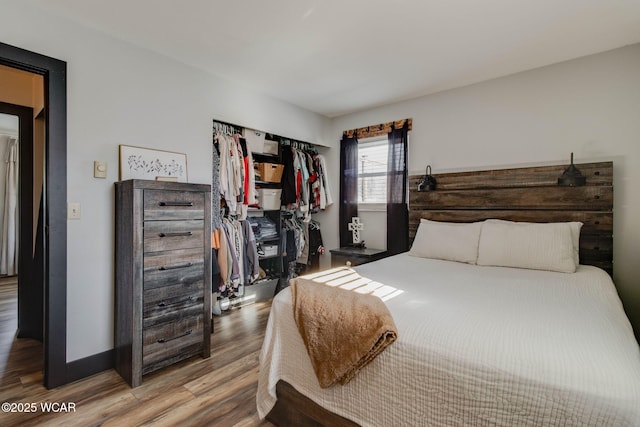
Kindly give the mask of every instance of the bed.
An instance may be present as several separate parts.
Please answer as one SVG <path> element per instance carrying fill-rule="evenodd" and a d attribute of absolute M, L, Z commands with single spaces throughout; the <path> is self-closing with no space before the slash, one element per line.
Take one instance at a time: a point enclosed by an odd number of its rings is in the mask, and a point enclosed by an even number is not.
<path fill-rule="evenodd" d="M 579 240 L 572 243 L 579 249 L 579 264 L 572 273 L 525 268 L 484 265 L 404 254 L 356 267 L 355 273 L 391 290 L 385 302 L 398 327 L 398 339 L 346 385 L 320 389 L 293 317 L 290 289 L 285 289 L 274 299 L 261 354 L 257 403 L 259 415 L 279 425 L 508 425 L 566 425 L 629 426 L 640 425 L 640 351 L 611 279 L 612 163 L 577 165 L 588 174 L 588 187 L 560 188 L 552 185 L 552 178 L 561 175 L 563 167 L 521 168 L 505 171 L 486 171 L 438 176 L 439 190 L 430 194 L 411 194 L 411 231 L 417 242 L 424 220 L 453 221 L 461 224 L 495 218 L 502 220 L 540 222 L 579 221 L 584 223 Z M 502 227 L 500 220 L 491 226 Z"/>

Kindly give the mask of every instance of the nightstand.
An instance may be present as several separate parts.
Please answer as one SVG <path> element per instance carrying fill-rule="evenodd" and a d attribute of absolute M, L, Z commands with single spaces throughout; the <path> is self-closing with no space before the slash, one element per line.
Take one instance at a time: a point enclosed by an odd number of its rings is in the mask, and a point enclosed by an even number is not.
<path fill-rule="evenodd" d="M 367 248 L 342 247 L 340 248 L 330 250 L 331 254 L 331 267 L 337 267 L 346 265 L 349 266 L 355 266 L 378 260 L 385 257 L 386 251 L 381 249 Z"/>

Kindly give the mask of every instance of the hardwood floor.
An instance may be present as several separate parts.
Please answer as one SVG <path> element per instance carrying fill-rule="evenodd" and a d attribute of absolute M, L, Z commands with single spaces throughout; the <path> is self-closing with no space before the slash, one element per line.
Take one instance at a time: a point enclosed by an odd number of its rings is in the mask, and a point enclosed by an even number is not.
<path fill-rule="evenodd" d="M 53 390 L 47 390 L 42 384 L 42 344 L 34 340 L 15 338 L 17 304 L 16 299 L 17 283 L 2 279 L 0 283 L 0 403 L 14 404 L 14 409 L 34 409 L 34 412 L 0 412 L 0 426 L 157 426 L 272 426 L 270 422 L 258 420 L 255 402 L 257 384 L 258 358 L 271 303 L 259 303 L 232 310 L 215 319 L 215 331 L 212 337 L 212 355 L 209 359 L 194 358 L 145 376 L 141 386 L 131 389 L 113 369 Z M 59 404 L 53 408 L 68 410 L 56 412 L 41 409 L 47 404 Z"/>

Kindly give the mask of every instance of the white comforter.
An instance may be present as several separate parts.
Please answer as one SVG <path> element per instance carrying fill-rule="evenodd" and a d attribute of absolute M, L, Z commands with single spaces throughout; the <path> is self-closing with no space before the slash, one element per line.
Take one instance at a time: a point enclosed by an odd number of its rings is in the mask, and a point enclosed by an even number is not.
<path fill-rule="evenodd" d="M 274 298 L 261 355 L 257 403 L 259 415 L 262 419 L 276 403 L 275 385 L 280 378 L 323 407 L 364 426 L 480 425 L 527 426 L 640 426 L 640 351 L 613 284 L 606 273 L 594 267 L 580 266 L 575 274 L 495 267 L 481 267 L 452 262 L 418 258 L 402 254 L 355 268 L 359 274 L 403 291 L 386 302 L 399 329 L 398 340 L 366 367 L 347 385 L 320 389 L 293 318 L 290 289 L 285 289 Z"/>

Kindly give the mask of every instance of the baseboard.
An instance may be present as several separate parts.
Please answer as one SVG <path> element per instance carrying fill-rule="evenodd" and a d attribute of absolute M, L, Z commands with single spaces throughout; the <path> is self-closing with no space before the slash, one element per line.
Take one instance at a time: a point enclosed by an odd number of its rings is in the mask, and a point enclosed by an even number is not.
<path fill-rule="evenodd" d="M 113 349 L 97 354 L 81 359 L 76 360 L 72 362 L 67 362 L 67 383 L 69 383 L 85 378 L 103 371 L 114 368 L 114 350 Z"/>

